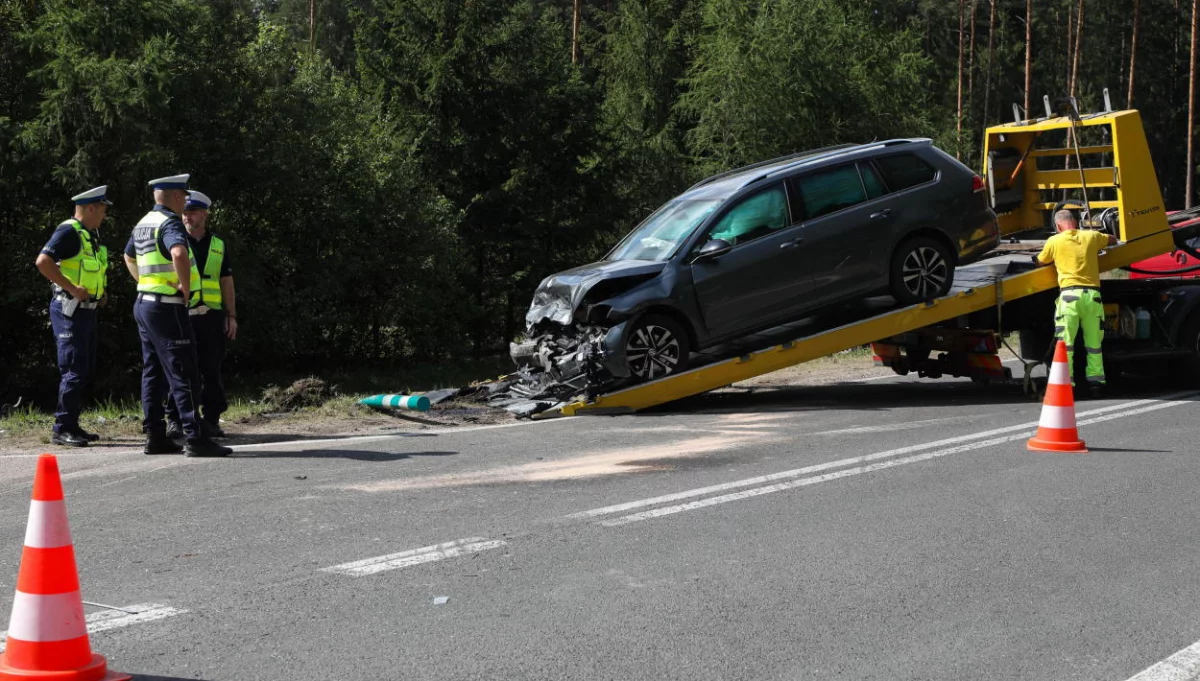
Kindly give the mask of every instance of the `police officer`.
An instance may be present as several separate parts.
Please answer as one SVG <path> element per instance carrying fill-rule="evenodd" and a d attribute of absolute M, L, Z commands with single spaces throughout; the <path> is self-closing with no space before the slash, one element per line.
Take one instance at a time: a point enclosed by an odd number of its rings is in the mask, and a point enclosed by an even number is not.
<path fill-rule="evenodd" d="M 145 454 L 177 453 L 182 448 L 166 436 L 163 404 L 168 388 L 178 407 L 186 440 L 185 451 L 188 456 L 227 456 L 232 450 L 216 444 L 201 431 L 195 401 L 199 381 L 194 340 L 187 304 L 192 292 L 199 289 L 200 279 L 179 214 L 186 203 L 188 174 L 151 180 L 156 205 L 135 226 L 125 251 L 125 264 L 138 281 L 134 315 L 138 325 L 144 363 L 142 379 L 143 430 L 147 435 Z"/>
<path fill-rule="evenodd" d="M 51 442 L 58 445 L 83 447 L 100 437 L 84 430 L 79 423 L 83 392 L 90 382 L 95 365 L 97 346 L 97 309 L 105 299 L 109 251 L 99 243 L 98 228 L 106 216 L 110 203 L 106 197 L 107 186 L 100 186 L 72 197 L 75 207 L 74 217 L 59 225 L 37 258 L 35 264 L 40 273 L 53 284 L 53 296 L 48 309 L 57 344 L 57 362 L 61 376 Z"/>
<path fill-rule="evenodd" d="M 225 241 L 207 229 L 208 212 L 213 202 L 206 194 L 195 190 L 189 191 L 182 218 L 187 231 L 189 243 L 201 278 L 199 289 L 192 292 L 189 313 L 195 338 L 201 384 L 200 398 L 202 426 L 212 438 L 226 436 L 219 424 L 220 416 L 228 407 L 222 383 L 221 371 L 226 339 L 235 340 L 237 332 L 236 301 L 231 267 Z M 183 437 L 177 408 L 172 398 L 168 397 L 167 411 L 168 425 L 167 436 L 173 438 Z"/>
<path fill-rule="evenodd" d="M 1073 373 L 1073 354 L 1077 334 L 1081 329 L 1087 354 L 1086 371 L 1090 391 L 1093 396 L 1100 396 L 1106 383 L 1102 352 L 1104 310 L 1101 297 L 1098 258 L 1101 250 L 1117 242 L 1116 237 L 1092 230 L 1080 230 L 1074 213 L 1066 209 L 1055 212 L 1054 219 L 1057 233 L 1047 240 L 1042 251 L 1034 259 L 1038 265 L 1054 265 L 1057 271 L 1060 294 L 1056 303 L 1055 318 L 1055 336 L 1066 343 L 1068 355 L 1068 370 Z"/>

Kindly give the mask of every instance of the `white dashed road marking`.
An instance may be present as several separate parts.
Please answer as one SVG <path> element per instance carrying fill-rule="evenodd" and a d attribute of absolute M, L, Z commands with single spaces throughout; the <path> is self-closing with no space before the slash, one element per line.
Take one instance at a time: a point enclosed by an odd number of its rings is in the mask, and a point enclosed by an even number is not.
<path fill-rule="evenodd" d="M 485 538 L 472 537 L 387 555 L 370 558 L 321 569 L 322 571 L 340 573 L 358 577 L 435 561 L 506 546 L 507 542 L 500 540 L 489 540 Z"/>
<path fill-rule="evenodd" d="M 127 606 L 122 606 L 121 610 L 107 610 L 86 615 L 87 629 L 89 634 L 162 619 L 185 613 L 189 611 L 160 604 L 147 603 Z M 4 650 L 8 634 L 0 633 L 0 653 Z"/>

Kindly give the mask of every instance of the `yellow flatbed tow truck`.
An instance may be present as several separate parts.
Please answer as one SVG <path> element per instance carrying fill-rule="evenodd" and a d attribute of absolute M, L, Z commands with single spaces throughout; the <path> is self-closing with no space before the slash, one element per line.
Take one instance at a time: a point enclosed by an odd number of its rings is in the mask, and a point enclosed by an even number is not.
<path fill-rule="evenodd" d="M 1055 115 L 1046 99 L 1047 116 L 988 127 L 984 147 L 986 187 L 1006 243 L 982 261 L 956 269 L 954 284 L 949 295 L 920 304 L 874 312 L 861 310 L 847 319 L 806 320 L 796 325 L 794 337 L 666 377 L 564 405 L 556 411 L 563 415 L 627 413 L 658 406 L 859 346 L 874 344 L 877 362 L 904 374 L 913 369 L 935 377 L 945 372 L 985 379 L 996 376 L 1000 333 L 1021 331 L 1022 355 L 1038 360 L 1051 341 L 1053 300 L 1057 290 L 1056 272 L 1050 267 L 1035 267 L 1029 255 L 1041 244 L 1015 241 L 1011 236 L 1047 228 L 1047 214 L 1062 205 L 1047 195 L 1073 189 L 1082 196 L 1086 226 L 1113 230 L 1120 242 L 1101 254 L 1101 271 L 1111 271 L 1175 250 L 1182 235 L 1171 228 L 1149 152 L 1140 114 L 1134 109 L 1079 115 L 1072 100 Z M 1136 285 L 1127 291 L 1104 296 L 1114 317 L 1114 341 L 1132 341 L 1124 357 L 1168 357 L 1197 362 L 1200 313 L 1190 313 L 1200 301 L 1200 286 L 1162 278 L 1153 282 L 1105 282 Z M 1134 309 L 1159 315 L 1160 334 L 1127 338 L 1129 312 Z M 934 350 L 948 350 L 932 368 L 920 369 Z"/>

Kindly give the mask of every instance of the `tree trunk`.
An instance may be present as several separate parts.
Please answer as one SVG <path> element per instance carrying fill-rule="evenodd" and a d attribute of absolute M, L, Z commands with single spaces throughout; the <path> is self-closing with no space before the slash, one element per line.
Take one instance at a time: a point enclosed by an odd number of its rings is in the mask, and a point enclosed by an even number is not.
<path fill-rule="evenodd" d="M 1074 51 L 1071 69 L 1069 93 L 1070 96 L 1075 96 L 1077 85 L 1078 69 L 1081 57 L 1081 48 L 1083 35 L 1084 17 L 1084 0 L 1079 0 L 1078 9 L 1076 16 L 1076 35 L 1074 43 Z"/>
<path fill-rule="evenodd" d="M 1196 72 L 1197 28 L 1198 9 L 1200 11 L 1200 0 L 1193 0 L 1191 27 L 1191 45 L 1189 63 L 1189 79 L 1187 141 L 1187 170 L 1185 186 L 1185 208 L 1192 208 L 1194 167 L 1193 158 L 1194 117 Z"/>
<path fill-rule="evenodd" d="M 1071 72 L 1074 50 L 1074 40 L 1075 36 L 1073 7 L 1068 4 L 1067 8 L 1066 31 L 1065 29 L 1066 39 L 1065 68 L 1066 91 L 1069 96 L 1072 87 L 1071 78 Z M 1056 20 L 1058 18 L 1056 12 Z"/>
<path fill-rule="evenodd" d="M 580 36 L 582 5 L 582 0 L 574 0 L 573 5 L 572 39 L 571 50 L 571 54 L 572 64 L 578 64 L 580 59 Z"/>
<path fill-rule="evenodd" d="M 985 125 L 993 122 L 988 120 L 990 99 L 990 92 L 992 84 L 992 73 L 994 57 L 994 38 L 996 11 L 996 0 L 990 0 L 987 55 L 987 61 L 985 69 L 985 84 L 983 108 L 983 116 Z"/>
<path fill-rule="evenodd" d="M 969 17 L 970 31 L 969 46 L 967 60 L 967 84 L 966 107 L 968 118 L 969 118 L 974 100 L 973 97 L 973 83 L 975 68 L 974 62 L 975 58 L 976 26 L 976 19 L 978 0 L 971 0 L 971 5 Z"/>
<path fill-rule="evenodd" d="M 1136 54 L 1140 13 L 1140 0 L 1134 0 L 1133 23 L 1130 50 L 1130 57 L 1128 77 L 1127 104 L 1127 109 L 1131 109 L 1134 90 Z"/>
<path fill-rule="evenodd" d="M 964 37 L 964 20 L 965 0 L 958 0 L 958 53 L 957 76 L 957 92 L 956 145 L 956 157 L 961 159 L 962 134 L 963 104 Z"/>
<path fill-rule="evenodd" d="M 1032 54 L 1031 50 L 1032 30 L 1032 16 L 1033 0 L 1027 0 L 1026 13 L 1026 40 L 1025 63 L 1025 80 L 1024 87 L 1025 91 L 1024 104 L 1027 118 L 1031 118 L 1030 110 L 1031 106 L 1032 66 Z"/>
<path fill-rule="evenodd" d="M 315 29 L 316 7 L 316 0 L 310 0 L 309 5 L 309 14 L 310 24 L 309 37 L 310 51 L 315 53 Z"/>

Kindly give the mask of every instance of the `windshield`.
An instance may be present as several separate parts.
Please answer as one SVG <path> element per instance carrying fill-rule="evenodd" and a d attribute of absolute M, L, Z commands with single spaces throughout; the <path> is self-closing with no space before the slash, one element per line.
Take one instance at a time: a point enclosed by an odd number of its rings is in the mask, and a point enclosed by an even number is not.
<path fill-rule="evenodd" d="M 694 229 L 722 203 L 724 199 L 678 199 L 667 203 L 653 214 L 624 239 L 605 259 L 611 261 L 628 260 L 665 261 L 674 253 L 681 242 L 687 239 Z"/>

